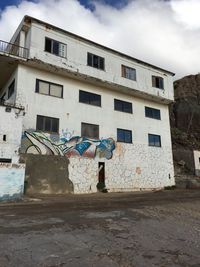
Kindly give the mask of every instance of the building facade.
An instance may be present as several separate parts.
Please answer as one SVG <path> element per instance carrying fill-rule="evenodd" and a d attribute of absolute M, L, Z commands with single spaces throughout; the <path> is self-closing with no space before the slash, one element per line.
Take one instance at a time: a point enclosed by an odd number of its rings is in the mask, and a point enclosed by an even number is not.
<path fill-rule="evenodd" d="M 102 184 L 110 191 L 128 191 L 146 189 L 156 189 L 174 185 L 174 177 L 170 130 L 168 105 L 173 101 L 173 73 L 131 57 L 83 38 L 26 15 L 9 43 L 0 42 L 0 67 L 3 66 L 0 84 L 0 99 L 6 103 L 20 105 L 25 108 L 25 115 L 23 119 L 23 131 L 21 147 L 21 153 L 63 156 L 69 158 L 69 178 L 73 184 L 74 193 L 83 193 L 96 192 Z"/>

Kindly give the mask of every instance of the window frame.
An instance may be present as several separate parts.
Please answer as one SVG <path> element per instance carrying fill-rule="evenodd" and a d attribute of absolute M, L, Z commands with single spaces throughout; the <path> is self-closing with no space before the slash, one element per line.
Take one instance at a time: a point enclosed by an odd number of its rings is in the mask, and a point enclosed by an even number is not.
<path fill-rule="evenodd" d="M 158 120 L 161 120 L 161 114 L 160 109 L 153 108 L 151 107 L 145 106 L 145 117 Z M 150 111 L 151 111 L 152 114 L 147 114 L 149 110 Z M 158 112 L 158 116 L 154 114 L 157 112 Z"/>
<path fill-rule="evenodd" d="M 152 75 L 152 87 L 157 88 L 163 90 L 164 90 L 164 78 L 160 76 L 158 76 Z"/>
<path fill-rule="evenodd" d="M 99 70 L 105 71 L 105 58 L 89 52 L 87 52 L 87 66 L 92 67 Z M 97 57 L 98 59 L 98 67 L 95 67 L 94 64 L 94 57 Z M 92 61 L 91 65 L 89 64 L 90 60 L 89 61 L 89 56 L 92 56 L 92 60 L 91 63 Z M 100 60 L 102 59 L 103 61 L 103 68 L 101 68 L 101 64 Z"/>
<path fill-rule="evenodd" d="M 52 117 L 41 115 L 37 115 L 36 120 L 36 130 L 38 131 L 54 134 L 59 134 L 59 125 L 60 123 L 59 118 Z M 51 123 L 51 130 L 49 131 L 45 129 L 45 121 L 46 119 L 57 120 L 57 129 L 56 133 L 55 131 L 52 131 L 53 126 L 52 125 L 52 120 Z M 38 124 L 39 124 L 38 120 L 39 116 L 41 118 L 43 118 L 43 124 L 42 122 L 43 126 L 43 129 L 39 129 Z"/>
<path fill-rule="evenodd" d="M 36 79 L 35 92 L 39 94 L 49 96 L 63 99 L 63 85 L 55 83 L 54 83 L 47 81 L 39 79 Z M 61 87 L 61 97 L 50 94 L 51 90 L 50 88 L 52 84 L 53 85 Z M 49 89 L 49 93 L 47 94 L 39 92 L 39 82 L 42 82 L 48 84 L 49 86 L 48 91 Z"/>
<path fill-rule="evenodd" d="M 123 64 L 121 64 L 121 75 L 122 77 L 130 80 L 135 81 L 137 80 L 136 73 L 136 69 L 132 67 L 127 66 Z M 129 71 L 133 71 L 134 73 L 134 79 L 131 78 L 131 75 L 127 75 L 127 71 L 126 73 L 127 69 Z"/>
<path fill-rule="evenodd" d="M 87 123 L 85 122 L 81 122 L 81 137 L 84 137 L 90 139 L 99 140 L 99 127 L 100 129 L 99 125 L 95 124 Z M 83 134 L 83 125 L 87 126 L 85 125 L 90 126 L 95 126 L 96 127 L 97 126 L 98 131 L 98 135 L 95 137 L 88 136 Z"/>
<path fill-rule="evenodd" d="M 64 43 L 48 37 L 45 37 L 44 50 L 46 52 L 62 58 L 67 58 L 67 44 Z M 54 43 L 58 43 L 60 46 L 60 44 L 65 46 L 65 49 L 64 56 L 63 56 L 58 53 L 59 54 L 54 53 L 54 46 L 52 44 Z M 46 50 L 46 40 L 50 40 L 51 42 L 51 49 L 50 49 L 51 51 Z"/>
<path fill-rule="evenodd" d="M 132 130 L 125 129 L 119 128 L 117 128 L 117 142 L 130 144 L 134 143 L 132 141 L 133 139 L 132 134 Z M 125 135 L 123 140 L 119 140 L 119 134 L 118 136 L 119 132 L 119 131 L 123 131 L 124 134 L 128 132 L 132 135 L 130 135 L 131 137 L 131 139 L 128 143 L 126 140 Z"/>
<path fill-rule="evenodd" d="M 114 110 L 117 111 L 126 113 L 133 114 L 133 107 L 132 102 L 130 102 L 118 99 L 114 99 Z M 126 104 L 130 105 L 131 108 L 130 111 L 131 112 L 123 110 L 125 109 L 124 106 Z M 122 109 L 117 109 L 117 101 L 119 105 L 119 102 L 122 106 Z"/>
<path fill-rule="evenodd" d="M 149 134 L 148 132 L 148 145 L 151 147 L 161 147 L 162 146 L 161 143 L 161 136 L 156 134 Z M 150 137 L 155 137 L 153 138 L 158 137 L 159 137 L 159 145 L 156 145 L 157 141 L 155 139 L 153 143 L 154 143 L 153 145 L 151 141 L 150 143 Z"/>
<path fill-rule="evenodd" d="M 82 90 L 79 90 L 79 103 L 87 104 L 90 105 L 94 106 L 101 107 L 101 95 L 97 94 Z M 91 101 L 92 96 L 95 96 L 100 98 L 100 100 L 99 104 L 97 104 L 91 103 L 92 99 Z M 81 95 L 82 93 L 89 96 L 88 102 L 81 101 Z M 83 95 L 82 96 L 83 98 Z"/>

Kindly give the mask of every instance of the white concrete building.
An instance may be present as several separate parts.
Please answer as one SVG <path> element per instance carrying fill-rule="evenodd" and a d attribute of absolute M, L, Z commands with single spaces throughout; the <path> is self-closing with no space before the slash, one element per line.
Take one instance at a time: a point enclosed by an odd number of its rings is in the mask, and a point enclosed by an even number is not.
<path fill-rule="evenodd" d="M 97 181 L 105 181 L 106 188 L 110 191 L 125 191 L 161 188 L 174 185 L 174 177 L 170 130 L 168 105 L 173 101 L 173 73 L 103 46 L 26 15 L 9 43 L 0 42 L 0 98 L 8 103 L 25 106 L 25 115 L 23 119 L 23 136 L 21 152 L 25 153 L 62 155 L 70 158 L 69 171 L 69 177 L 73 184 L 75 193 L 97 192 Z"/>

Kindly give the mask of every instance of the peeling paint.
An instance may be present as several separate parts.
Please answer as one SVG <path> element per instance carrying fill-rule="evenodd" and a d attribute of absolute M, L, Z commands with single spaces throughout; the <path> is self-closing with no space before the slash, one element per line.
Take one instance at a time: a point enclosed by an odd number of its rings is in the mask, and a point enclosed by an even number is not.
<path fill-rule="evenodd" d="M 11 200 L 18 199 L 22 197 L 24 190 L 24 183 L 25 169 L 25 165 L 23 164 L 4 164 L 4 166 L 3 167 L 1 163 L 0 174 L 0 201 Z"/>

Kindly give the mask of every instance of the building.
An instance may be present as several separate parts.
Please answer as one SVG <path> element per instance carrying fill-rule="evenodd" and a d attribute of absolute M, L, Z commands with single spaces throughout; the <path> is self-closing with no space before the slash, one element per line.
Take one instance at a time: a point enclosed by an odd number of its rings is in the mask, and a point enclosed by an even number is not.
<path fill-rule="evenodd" d="M 21 153 L 32 154 L 63 156 L 68 158 L 68 177 L 73 185 L 73 193 L 79 193 L 96 192 L 98 186 L 105 185 L 109 191 L 126 191 L 146 189 L 156 189 L 174 185 L 174 177 L 170 131 L 168 105 L 173 101 L 173 73 L 98 44 L 34 18 L 25 16 L 9 43 L 1 41 L 0 46 L 0 63 L 1 69 L 0 98 L 7 103 L 25 106 L 25 115 L 23 119 L 23 135 L 21 149 Z"/>

